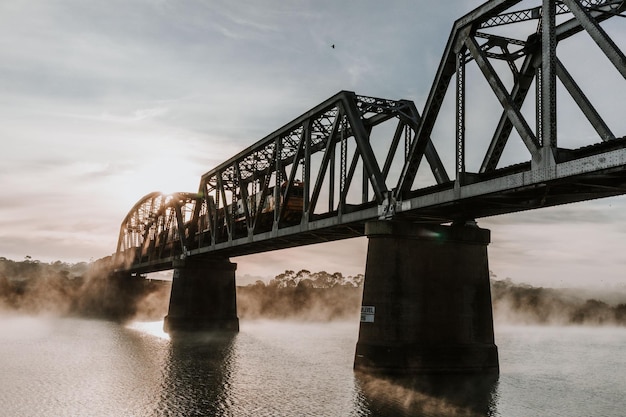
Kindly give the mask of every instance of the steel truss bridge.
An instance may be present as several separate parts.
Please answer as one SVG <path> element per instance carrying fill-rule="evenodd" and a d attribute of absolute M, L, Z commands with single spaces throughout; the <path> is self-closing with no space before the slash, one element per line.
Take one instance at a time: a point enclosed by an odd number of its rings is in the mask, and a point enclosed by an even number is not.
<path fill-rule="evenodd" d="M 176 261 L 184 257 L 211 256 L 223 258 L 360 236 L 364 235 L 364 222 L 381 218 L 444 224 L 626 193 L 626 138 L 623 132 L 613 131 L 557 53 L 558 46 L 590 39 L 617 80 L 606 90 L 592 96 L 622 102 L 624 98 L 615 97 L 614 88 L 624 88 L 626 61 L 625 55 L 601 25 L 605 20 L 624 18 L 625 0 L 554 0 L 530 1 L 491 0 L 455 22 L 422 112 L 410 100 L 393 100 L 369 97 L 343 90 L 203 175 L 197 193 L 147 194 L 130 211 L 121 224 L 116 256 L 120 270 L 143 273 L 171 269 Z M 567 146 L 568 138 L 557 137 L 557 113 L 565 120 L 586 119 L 594 137 L 589 143 Z M 480 120 L 494 119 L 491 125 L 481 127 L 491 132 L 471 139 L 468 133 L 478 113 Z M 465 104 L 473 99 L 480 103 L 486 92 L 496 104 L 496 113 Z M 574 105 L 563 111 L 557 98 L 557 86 Z M 452 102 L 453 116 L 444 120 L 445 101 Z M 470 155 L 481 162 L 468 170 Z M 514 148 L 514 158 L 506 157 L 507 148 Z"/>

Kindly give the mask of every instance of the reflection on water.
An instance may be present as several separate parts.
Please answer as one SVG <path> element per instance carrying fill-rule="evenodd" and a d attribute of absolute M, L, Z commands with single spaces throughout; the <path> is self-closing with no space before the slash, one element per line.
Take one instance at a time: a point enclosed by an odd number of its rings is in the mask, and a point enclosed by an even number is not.
<path fill-rule="evenodd" d="M 178 334 L 172 337 L 169 347 L 168 357 L 161 386 L 161 392 L 156 409 L 157 415 L 170 416 L 206 416 L 229 415 L 232 407 L 232 401 L 229 395 L 232 377 L 234 340 L 236 335 L 232 333 L 200 333 L 198 334 Z"/>
<path fill-rule="evenodd" d="M 345 337 L 346 331 L 352 331 L 352 324 L 317 324 L 258 322 L 251 326 L 245 326 L 242 334 L 222 333 L 187 333 L 177 334 L 171 338 L 161 386 L 161 392 L 155 414 L 166 416 L 186 415 L 203 416 L 250 415 L 258 416 L 298 415 L 411 416 L 481 416 L 494 415 L 494 400 L 497 378 L 433 376 L 427 378 L 381 377 L 351 372 L 353 341 Z M 155 325 L 143 325 L 135 328 L 159 334 Z M 332 343 L 338 343 L 338 349 L 329 349 Z M 337 355 L 342 349 L 349 354 Z M 332 337 L 325 339 L 324 333 L 329 333 Z"/>
<path fill-rule="evenodd" d="M 163 330 L 164 321 L 156 321 L 152 322 L 132 322 L 126 326 L 130 329 L 136 330 L 142 333 L 149 334 L 165 340 L 170 340 L 170 335 Z"/>
<path fill-rule="evenodd" d="M 354 404 L 361 404 L 352 369 L 352 363 L 358 330 L 358 322 L 326 323 L 308 323 L 260 321 L 241 323 L 241 331 L 237 337 L 232 370 L 230 393 L 233 404 L 233 415 L 276 416 L 310 415 L 315 416 L 345 416 L 366 415 Z"/>
<path fill-rule="evenodd" d="M 541 328 L 515 327 L 496 329 L 496 340 L 499 347 L 501 373 L 498 379 L 433 377 L 429 378 L 384 378 L 354 372 L 352 368 L 359 323 L 307 323 L 260 321 L 242 322 L 239 334 L 196 334 L 171 338 L 162 332 L 162 323 L 136 323 L 126 327 L 107 322 L 76 319 L 0 317 L 0 415 L 13 416 L 237 416 L 490 416 L 512 417 L 534 415 L 567 416 L 622 416 L 626 405 L 623 389 L 626 384 L 626 328 Z"/>
<path fill-rule="evenodd" d="M 369 412 L 379 417 L 388 416 L 491 416 L 496 415 L 496 404 L 497 376 L 477 376 L 445 375 L 414 377 L 391 377 L 375 376 L 357 372 L 357 383 L 367 399 Z"/>

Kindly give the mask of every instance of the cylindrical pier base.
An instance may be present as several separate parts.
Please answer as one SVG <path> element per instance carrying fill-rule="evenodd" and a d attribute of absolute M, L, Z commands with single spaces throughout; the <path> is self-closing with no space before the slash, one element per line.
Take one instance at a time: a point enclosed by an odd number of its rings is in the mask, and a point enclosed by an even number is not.
<path fill-rule="evenodd" d="M 367 224 L 368 247 L 360 329 L 355 358 L 354 368 L 370 372 L 408 374 L 499 373 L 498 356 L 494 338 L 487 250 L 491 232 L 474 226 L 454 226 L 424 225 L 392 221 L 375 221 Z"/>
<path fill-rule="evenodd" d="M 235 278 L 236 264 L 232 263 L 227 259 L 219 260 L 187 259 L 175 267 L 174 271 L 168 315 L 164 319 L 164 330 L 169 333 L 180 331 L 197 331 L 214 330 L 239 331 L 239 323 L 237 312 Z"/>

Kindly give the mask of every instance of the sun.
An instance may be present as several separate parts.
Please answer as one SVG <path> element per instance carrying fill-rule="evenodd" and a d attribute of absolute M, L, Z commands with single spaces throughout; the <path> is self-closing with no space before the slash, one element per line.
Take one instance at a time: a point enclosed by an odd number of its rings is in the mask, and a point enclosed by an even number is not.
<path fill-rule="evenodd" d="M 165 194 L 171 194 L 177 192 L 197 192 L 201 176 L 199 169 L 191 165 L 183 159 L 174 157 L 170 158 L 163 157 L 146 160 L 134 165 L 132 169 L 112 181 L 108 184 L 109 194 L 116 202 L 115 206 L 125 211 L 120 214 L 120 219 L 141 199 L 146 195 L 153 192 L 161 192 Z"/>

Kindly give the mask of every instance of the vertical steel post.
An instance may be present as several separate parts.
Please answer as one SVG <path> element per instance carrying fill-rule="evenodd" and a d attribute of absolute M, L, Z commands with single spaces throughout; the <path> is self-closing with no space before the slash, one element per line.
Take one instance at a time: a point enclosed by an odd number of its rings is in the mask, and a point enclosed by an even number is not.
<path fill-rule="evenodd" d="M 557 144 L 556 79 L 556 39 L 555 30 L 556 0 L 543 0 L 541 29 L 542 27 L 542 54 L 541 77 L 541 95 L 539 99 L 541 106 L 541 131 L 540 144 L 544 149 L 551 148 L 556 148 Z"/>
<path fill-rule="evenodd" d="M 336 143 L 334 134 L 330 142 L 328 152 L 330 152 L 329 171 L 329 184 L 328 207 L 328 211 L 331 212 L 334 210 L 335 178 L 335 170 L 336 160 L 335 155 Z M 339 113 L 337 117 L 341 117 L 341 120 L 344 118 Z M 339 120 L 339 125 L 341 125 L 341 121 Z"/>
<path fill-rule="evenodd" d="M 303 130 L 304 150 L 304 161 L 303 176 L 304 186 L 303 195 L 304 199 L 303 204 L 303 212 L 304 210 L 303 220 L 308 220 L 308 216 L 310 201 L 311 167 L 310 169 L 311 159 L 311 123 L 309 118 L 304 123 Z"/>
<path fill-rule="evenodd" d="M 465 105 L 465 48 L 463 48 L 457 53 L 456 62 L 456 147 L 456 180 L 458 185 L 462 185 L 463 177 L 465 170 L 465 115 L 464 111 Z"/>
<path fill-rule="evenodd" d="M 280 136 L 278 136 L 275 141 L 275 153 L 276 157 L 275 162 L 275 176 L 274 199 L 274 227 L 277 228 L 278 224 L 278 219 L 279 209 L 281 197 L 281 189 L 280 191 L 281 183 L 281 161 L 282 157 L 281 140 Z"/>
<path fill-rule="evenodd" d="M 405 133 L 404 131 L 405 137 L 404 158 L 404 163 L 406 163 L 408 159 L 412 142 L 411 139 L 411 128 L 408 124 L 406 125 L 405 126 Z"/>
<path fill-rule="evenodd" d="M 342 119 L 341 128 L 341 133 L 340 156 L 340 183 L 339 206 L 339 210 L 342 211 L 345 205 L 346 190 L 347 174 L 347 136 L 345 131 L 346 127 L 345 123 Z"/>

